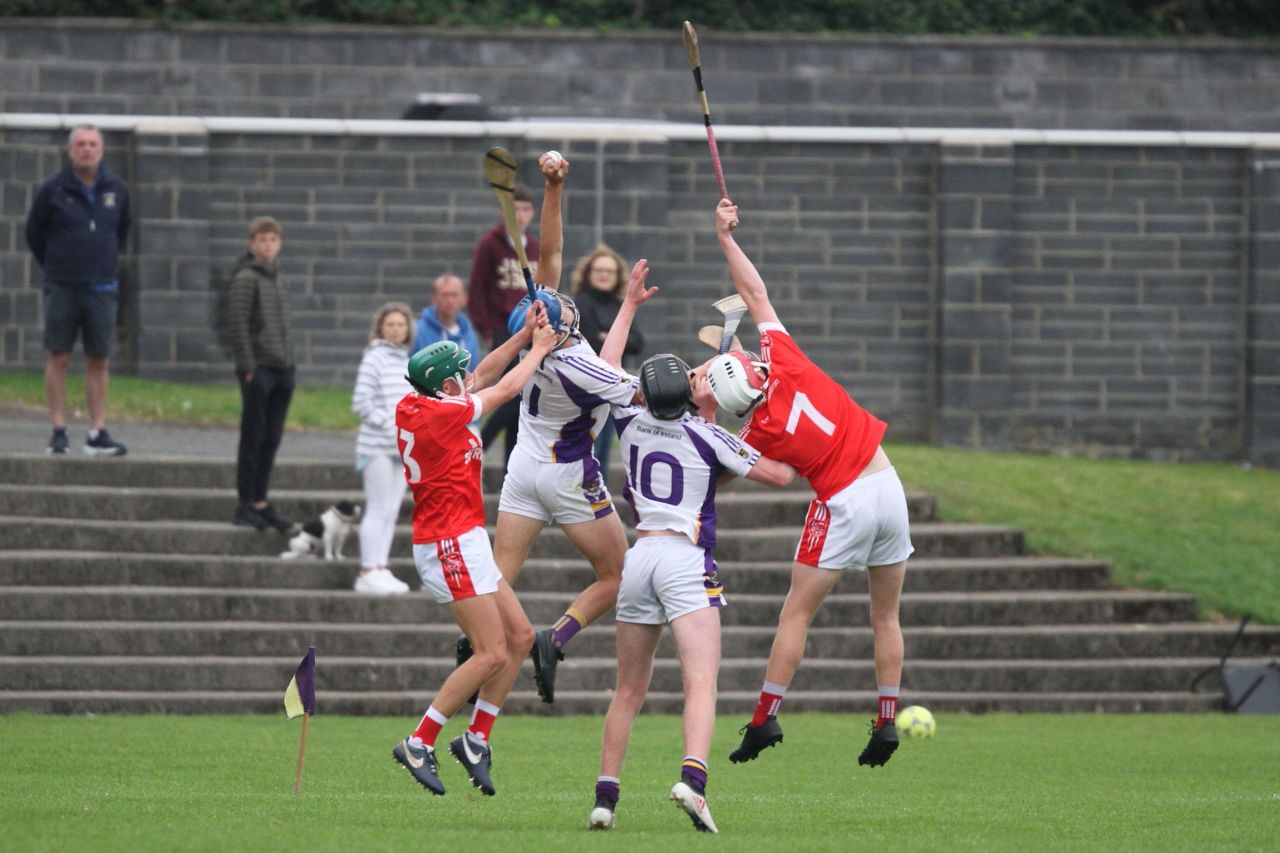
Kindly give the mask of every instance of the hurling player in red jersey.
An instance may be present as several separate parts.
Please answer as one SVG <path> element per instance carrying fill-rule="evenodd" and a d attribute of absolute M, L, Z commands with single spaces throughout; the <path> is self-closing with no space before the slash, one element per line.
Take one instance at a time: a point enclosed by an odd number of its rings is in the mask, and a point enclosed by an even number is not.
<path fill-rule="evenodd" d="M 908 556 L 912 553 L 905 492 L 880 443 L 887 425 L 854 402 L 846 391 L 808 358 L 784 328 L 772 306 L 763 279 L 732 236 L 738 223 L 737 206 L 723 198 L 717 208 L 716 231 L 736 289 L 745 301 L 762 339 L 760 356 L 738 351 L 715 357 L 701 369 L 720 407 L 748 420 L 738 435 L 766 456 L 792 465 L 817 493 L 808 510 L 755 715 L 743 730 L 743 742 L 729 757 L 735 763 L 754 759 L 762 750 L 784 739 L 775 715 L 803 657 L 808 627 L 822 602 L 847 569 L 867 571 L 879 705 L 869 744 L 859 757 L 859 764 L 882 766 L 899 744 L 894 722 L 903 660 L 903 643 L 899 620 L 899 602 Z"/>
<path fill-rule="evenodd" d="M 406 394 L 395 410 L 398 444 L 413 497 L 413 553 L 423 585 L 439 603 L 446 604 L 471 644 L 474 654 L 447 678 L 414 732 L 394 747 L 392 755 L 431 793 L 444 795 L 433 744 L 443 725 L 477 690 L 479 694 L 468 731 L 451 742 L 449 749 L 484 795 L 495 794 L 489 771 L 491 756 L 488 740 L 495 719 L 533 642 L 533 626 L 495 563 L 485 526 L 481 481 L 483 450 L 478 429 L 482 414 L 515 397 L 557 341 L 540 304 L 528 314 L 524 327 L 482 361 L 472 376 L 466 374 L 471 355 L 452 341 L 440 341 L 421 350 L 409 360 L 407 379 L 417 393 Z M 530 354 L 491 387 L 487 387 L 531 340 Z"/>

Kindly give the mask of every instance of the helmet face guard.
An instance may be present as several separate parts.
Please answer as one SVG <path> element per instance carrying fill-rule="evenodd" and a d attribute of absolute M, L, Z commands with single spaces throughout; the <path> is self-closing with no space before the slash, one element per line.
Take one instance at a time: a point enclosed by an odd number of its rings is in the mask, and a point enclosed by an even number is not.
<path fill-rule="evenodd" d="M 654 417 L 664 420 L 677 420 L 688 412 L 691 399 L 691 391 L 689 381 L 689 367 L 683 360 L 672 354 L 658 354 L 647 359 L 640 367 L 640 386 L 648 410 Z"/>
<path fill-rule="evenodd" d="M 570 338 L 579 334 L 579 315 L 574 301 L 569 297 L 558 292 L 539 286 L 537 292 L 537 300 L 543 304 L 550 324 L 557 334 L 557 350 Z M 533 303 L 526 295 L 513 309 L 509 315 L 507 325 L 509 334 L 514 337 L 524 326 L 528 310 Z"/>
<path fill-rule="evenodd" d="M 470 353 L 453 341 L 439 341 L 428 346 L 413 355 L 409 360 L 406 379 L 421 395 L 432 397 L 442 397 L 444 381 L 455 379 L 461 393 L 464 388 L 466 371 L 471 359 Z"/>
<path fill-rule="evenodd" d="M 756 367 L 768 372 L 768 365 L 740 349 L 715 357 L 708 366 L 707 380 L 718 405 L 729 410 L 739 417 L 745 416 L 763 396 L 764 382 L 756 372 Z"/>

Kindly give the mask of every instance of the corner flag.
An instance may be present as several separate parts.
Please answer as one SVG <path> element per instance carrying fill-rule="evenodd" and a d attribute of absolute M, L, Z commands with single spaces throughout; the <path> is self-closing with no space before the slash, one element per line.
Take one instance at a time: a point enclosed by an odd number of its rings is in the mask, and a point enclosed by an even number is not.
<path fill-rule="evenodd" d="M 315 646 L 309 646 L 308 652 L 299 665 L 284 694 L 284 707 L 288 720 L 306 714 L 314 714 L 316 709 L 315 690 Z"/>

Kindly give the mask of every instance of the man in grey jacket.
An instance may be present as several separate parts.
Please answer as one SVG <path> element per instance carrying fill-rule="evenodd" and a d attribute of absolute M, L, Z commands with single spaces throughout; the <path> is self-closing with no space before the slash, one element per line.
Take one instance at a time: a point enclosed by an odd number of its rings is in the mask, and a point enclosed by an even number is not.
<path fill-rule="evenodd" d="M 273 464 L 283 433 L 284 424 L 295 385 L 295 368 L 289 335 L 287 291 L 277 275 L 276 259 L 283 243 L 281 223 L 270 217 L 257 217 L 249 223 L 249 252 L 235 264 L 228 302 L 229 331 L 242 398 L 242 410 L 237 467 L 237 488 L 239 500 L 232 522 L 261 530 L 271 526 L 284 533 L 293 523 L 279 516 L 266 499 Z"/>

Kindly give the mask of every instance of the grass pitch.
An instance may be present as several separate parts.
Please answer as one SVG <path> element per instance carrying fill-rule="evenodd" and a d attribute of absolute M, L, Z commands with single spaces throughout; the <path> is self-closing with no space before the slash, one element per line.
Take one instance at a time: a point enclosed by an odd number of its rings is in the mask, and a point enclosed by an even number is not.
<path fill-rule="evenodd" d="M 429 796 L 388 754 L 413 720 L 316 716 L 312 721 L 302 796 L 293 797 L 292 784 L 300 724 L 273 717 L 40 717 L 20 714 L 0 717 L 1 825 L 7 850 L 342 850 L 660 850 L 717 849 L 739 851 L 826 850 L 1271 850 L 1280 826 L 1280 718 L 1232 716 L 938 715 L 938 738 L 906 742 L 884 769 L 859 768 L 855 757 L 866 741 L 864 716 L 784 714 L 786 741 L 747 765 L 729 765 L 727 757 L 743 719 L 721 717 L 712 756 L 709 799 L 721 836 L 701 836 L 666 798 L 682 758 L 677 717 L 646 716 L 638 720 L 624 777 L 616 830 L 591 834 L 584 827 L 593 799 L 602 717 L 500 719 L 494 733 L 496 798 L 483 798 L 470 787 L 460 766 L 445 755 L 440 766 L 448 796 Z M 446 728 L 441 745 L 463 729 L 460 719 Z"/>

